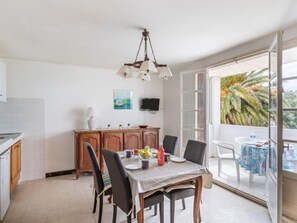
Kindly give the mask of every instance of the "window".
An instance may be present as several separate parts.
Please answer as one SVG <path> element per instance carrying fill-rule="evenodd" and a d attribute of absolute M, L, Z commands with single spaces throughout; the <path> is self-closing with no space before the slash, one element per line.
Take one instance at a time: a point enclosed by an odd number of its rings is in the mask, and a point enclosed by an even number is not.
<path fill-rule="evenodd" d="M 220 79 L 220 112 L 221 124 L 243 125 L 250 126 L 259 126 L 264 127 L 268 126 L 268 103 L 269 99 L 268 94 L 268 68 L 257 70 L 224 77 Z"/>
<path fill-rule="evenodd" d="M 218 67 L 210 69 L 209 74 L 211 81 L 212 91 L 211 93 L 213 102 L 211 104 L 211 109 L 212 111 L 211 116 L 212 123 L 217 125 L 222 124 L 235 125 L 268 127 L 268 58 L 266 53 L 264 54 L 260 54 L 242 59 L 239 61 L 234 61 Z"/>

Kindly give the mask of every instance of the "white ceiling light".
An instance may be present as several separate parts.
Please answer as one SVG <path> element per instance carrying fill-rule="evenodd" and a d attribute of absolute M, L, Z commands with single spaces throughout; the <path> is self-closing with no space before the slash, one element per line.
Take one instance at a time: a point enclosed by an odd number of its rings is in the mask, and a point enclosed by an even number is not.
<path fill-rule="evenodd" d="M 134 77 L 134 72 L 138 73 L 137 78 L 138 78 L 145 81 L 150 81 L 151 79 L 151 74 L 159 74 L 160 79 L 161 78 L 168 79 L 168 77 L 172 77 L 172 74 L 169 68 L 166 64 L 159 64 L 156 59 L 154 53 L 149 35 L 149 32 L 145 29 L 142 33 L 142 37 L 134 63 L 125 63 L 120 69 L 117 73 L 120 76 L 124 78 L 130 78 Z M 143 41 L 144 39 L 144 60 L 140 61 L 137 60 Z M 147 45 L 147 41 L 149 41 L 150 48 L 153 56 L 153 61 L 148 58 Z"/>

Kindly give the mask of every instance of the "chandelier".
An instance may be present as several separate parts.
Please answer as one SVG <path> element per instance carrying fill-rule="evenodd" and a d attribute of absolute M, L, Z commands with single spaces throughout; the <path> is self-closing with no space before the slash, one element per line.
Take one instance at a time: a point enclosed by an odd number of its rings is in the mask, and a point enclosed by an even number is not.
<path fill-rule="evenodd" d="M 142 37 L 135 60 L 133 63 L 125 63 L 120 69 L 117 73 L 120 76 L 124 78 L 133 78 L 136 74 L 137 78 L 138 78 L 144 81 L 150 81 L 151 79 L 151 74 L 159 74 L 159 78 L 163 78 L 167 81 L 168 77 L 172 77 L 172 74 L 169 68 L 166 64 L 159 64 L 156 59 L 154 53 L 150 37 L 149 38 L 149 33 L 145 28 L 142 33 Z M 138 60 L 138 56 L 143 42 L 144 40 L 144 60 Z M 153 61 L 149 59 L 148 54 L 148 41 L 153 57 Z"/>

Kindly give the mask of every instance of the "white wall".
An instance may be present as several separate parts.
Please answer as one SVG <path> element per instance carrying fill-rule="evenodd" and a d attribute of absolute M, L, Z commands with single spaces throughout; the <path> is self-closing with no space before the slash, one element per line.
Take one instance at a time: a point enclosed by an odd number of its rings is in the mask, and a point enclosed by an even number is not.
<path fill-rule="evenodd" d="M 21 181 L 26 180 L 31 180 L 43 178 L 45 174 L 45 118 L 44 114 L 45 104 L 43 99 L 13 99 L 9 98 L 6 103 L 0 103 L 0 133 L 16 133 L 20 132 L 24 133 L 24 139 L 22 139 L 21 150 Z"/>
<path fill-rule="evenodd" d="M 106 127 L 109 123 L 113 127 L 118 127 L 119 123 L 125 126 L 129 123 L 133 126 L 141 124 L 147 124 L 151 126 L 161 127 L 160 139 L 163 139 L 163 80 L 156 77 L 152 79 L 152 82 L 143 82 L 137 79 L 132 79 L 124 80 L 117 75 L 115 70 L 83 67 L 58 64 L 20 60 L 8 59 L 2 59 L 7 67 L 7 98 L 40 98 L 45 100 L 45 137 L 46 155 L 45 172 L 50 172 L 73 169 L 74 167 L 74 149 L 73 130 L 87 128 L 87 126 L 84 115 L 87 107 L 91 106 L 95 107 L 100 115 L 98 118 L 98 127 Z M 133 110 L 113 110 L 113 89 L 127 89 L 133 91 Z M 156 97 L 160 98 L 160 111 L 155 114 L 151 114 L 139 110 L 139 97 Z"/>
<path fill-rule="evenodd" d="M 180 114 L 180 105 L 181 101 L 180 96 L 180 75 L 176 74 L 173 74 L 173 77 L 164 82 L 164 97 L 166 100 L 164 98 L 164 122 L 166 125 L 164 124 L 164 134 L 174 135 L 176 136 L 180 136 L 180 126 L 181 119 Z M 180 137 L 179 138 L 178 144 L 182 144 L 181 143 Z M 178 153 L 179 151 L 179 145 L 178 147 Z"/>
<path fill-rule="evenodd" d="M 262 127 L 243 126 L 237 125 L 225 125 L 223 124 L 218 126 L 218 135 L 214 136 L 214 139 L 228 142 L 233 143 L 236 149 L 236 153 L 240 154 L 240 148 L 239 144 L 235 142 L 235 138 L 238 137 L 250 137 L 250 133 L 255 133 L 257 139 L 262 139 L 267 140 L 268 136 L 268 128 Z"/>

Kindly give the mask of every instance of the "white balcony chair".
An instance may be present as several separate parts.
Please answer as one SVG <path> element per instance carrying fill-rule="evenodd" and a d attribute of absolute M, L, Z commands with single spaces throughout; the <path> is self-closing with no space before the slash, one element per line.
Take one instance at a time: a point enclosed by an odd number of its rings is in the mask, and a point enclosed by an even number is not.
<path fill-rule="evenodd" d="M 237 181 L 240 181 L 240 177 L 239 160 L 239 155 L 235 153 L 235 149 L 234 145 L 227 142 L 221 141 L 213 140 L 213 142 L 215 145 L 217 150 L 218 156 L 218 176 L 220 176 L 221 170 L 221 165 L 222 160 L 234 160 L 236 165 L 237 179 Z"/>

